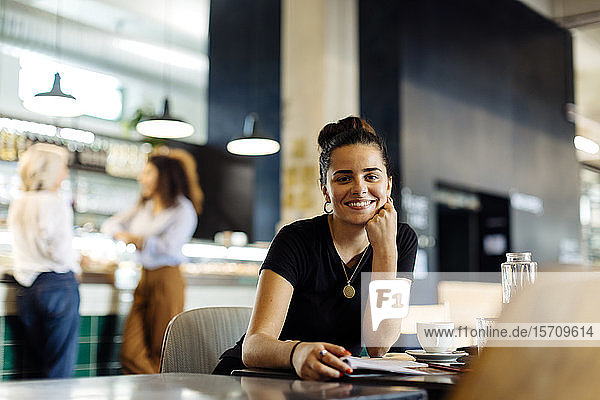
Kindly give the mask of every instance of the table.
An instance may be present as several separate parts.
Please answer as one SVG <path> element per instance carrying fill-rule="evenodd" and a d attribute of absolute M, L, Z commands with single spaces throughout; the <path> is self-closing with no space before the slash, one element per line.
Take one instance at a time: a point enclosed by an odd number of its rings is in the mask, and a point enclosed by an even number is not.
<path fill-rule="evenodd" d="M 12 381 L 0 383 L 0 398 L 24 400 L 77 400 L 81 399 L 124 400 L 136 399 L 143 400 L 168 399 L 195 400 L 227 399 L 244 400 L 346 399 L 374 400 L 379 399 L 392 400 L 396 399 L 409 400 L 427 399 L 426 391 L 420 389 L 403 387 L 398 385 L 377 386 L 360 383 L 336 382 L 322 382 L 255 377 L 221 376 L 194 374 L 171 373 L 169 374 L 114 376 L 87 378 L 78 378 L 54 380 L 34 380 Z"/>
<path fill-rule="evenodd" d="M 396 385 L 424 389 L 428 394 L 429 399 L 432 400 L 445 398 L 454 385 L 458 383 L 461 377 L 461 373 L 451 372 L 446 372 L 432 368 L 423 368 L 432 375 L 405 375 L 390 373 L 370 373 L 354 375 L 345 375 L 335 382 L 341 382 L 364 385 L 376 385 L 384 387 Z M 295 375 L 291 371 L 283 370 L 276 370 L 253 368 L 237 370 L 232 371 L 232 376 L 259 377 L 264 377 L 284 379 L 294 379 Z"/>

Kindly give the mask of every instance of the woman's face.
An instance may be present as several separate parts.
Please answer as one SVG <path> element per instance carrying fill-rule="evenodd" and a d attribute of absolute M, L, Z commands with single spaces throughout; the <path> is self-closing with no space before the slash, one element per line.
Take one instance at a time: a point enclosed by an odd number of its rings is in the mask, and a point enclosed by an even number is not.
<path fill-rule="evenodd" d="M 331 201 L 333 208 L 333 216 L 345 222 L 361 225 L 366 224 L 385 203 L 391 192 L 392 182 L 391 177 L 388 177 L 386 168 L 379 149 L 373 145 L 356 144 L 344 146 L 336 149 L 332 152 L 330 168 L 327 172 L 327 183 L 322 188 L 326 201 Z"/>
<path fill-rule="evenodd" d="M 157 167 L 148 161 L 138 177 L 139 182 L 141 187 L 141 193 L 142 197 L 147 198 L 152 196 L 155 192 L 157 187 L 159 174 Z"/>

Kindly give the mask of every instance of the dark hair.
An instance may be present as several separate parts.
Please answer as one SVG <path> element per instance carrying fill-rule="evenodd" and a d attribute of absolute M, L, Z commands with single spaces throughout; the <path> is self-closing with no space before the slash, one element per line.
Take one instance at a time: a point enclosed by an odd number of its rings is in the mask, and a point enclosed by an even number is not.
<path fill-rule="evenodd" d="M 327 172 L 331 164 L 331 153 L 336 149 L 348 145 L 357 144 L 374 145 L 379 149 L 388 175 L 391 173 L 391 165 L 384 139 L 363 119 L 355 116 L 350 116 L 336 122 L 325 125 L 319 133 L 318 142 L 320 149 L 319 165 L 320 169 L 320 179 L 321 185 L 325 185 Z"/>
<path fill-rule="evenodd" d="M 158 171 L 158 181 L 156 187 L 156 191 L 161 200 L 167 208 L 174 205 L 178 196 L 182 195 L 192 200 L 190 192 L 190 183 L 182 162 L 179 160 L 168 156 L 160 155 L 154 155 L 149 157 L 148 162 L 154 165 Z"/>

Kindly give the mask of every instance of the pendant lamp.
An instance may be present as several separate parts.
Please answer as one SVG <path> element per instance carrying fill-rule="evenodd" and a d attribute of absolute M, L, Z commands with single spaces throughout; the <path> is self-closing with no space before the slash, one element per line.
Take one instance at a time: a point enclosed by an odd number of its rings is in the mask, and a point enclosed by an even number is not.
<path fill-rule="evenodd" d="M 181 138 L 191 136 L 194 132 L 194 127 L 190 124 L 182 120 L 171 115 L 169 111 L 169 101 L 167 97 L 164 100 L 163 112 L 161 116 L 156 115 L 142 118 L 136 125 L 136 130 L 141 134 L 147 136 L 159 138 Z"/>
<path fill-rule="evenodd" d="M 231 140 L 227 145 L 227 149 L 231 154 L 253 156 L 268 155 L 276 153 L 280 150 L 280 144 L 275 140 L 259 132 L 257 128 L 258 124 L 258 115 L 255 113 L 250 113 L 245 117 L 243 128 L 243 136 Z"/>
<path fill-rule="evenodd" d="M 167 63 L 163 62 L 162 80 L 168 96 L 164 98 L 164 102 L 162 115 L 155 115 L 147 117 L 143 117 L 136 125 L 136 129 L 141 135 L 159 138 L 182 138 L 191 136 L 194 132 L 194 128 L 191 124 L 171 115 L 169 111 L 169 104 L 168 95 L 170 92 L 170 67 L 167 71 Z M 166 46 L 170 48 L 170 31 L 167 27 L 167 19 L 170 14 L 169 0 L 164 0 L 163 27 L 164 41 Z"/>
<path fill-rule="evenodd" d="M 23 105 L 31 111 L 50 116 L 59 117 L 74 117 L 82 115 L 82 111 L 80 106 L 75 97 L 70 94 L 64 93 L 61 88 L 60 83 L 61 78 L 58 72 L 54 76 L 54 82 L 52 88 L 49 92 L 44 92 L 38 93 L 31 98 L 24 101 Z"/>
<path fill-rule="evenodd" d="M 75 97 L 62 91 L 60 84 L 60 76 L 57 71 L 54 76 L 54 81 L 50 92 L 41 92 L 28 99 L 23 102 L 24 107 L 31 111 L 49 116 L 58 117 L 74 117 L 82 115 L 83 111 L 79 103 Z M 60 19 L 60 0 L 58 0 L 56 11 L 56 24 L 55 51 L 58 59 L 60 59 L 60 30 L 61 26 Z"/>

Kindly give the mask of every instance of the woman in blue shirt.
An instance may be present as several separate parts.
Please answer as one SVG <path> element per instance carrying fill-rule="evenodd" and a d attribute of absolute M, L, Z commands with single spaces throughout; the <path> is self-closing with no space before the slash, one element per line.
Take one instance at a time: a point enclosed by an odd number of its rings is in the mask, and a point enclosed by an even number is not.
<path fill-rule="evenodd" d="M 195 175 L 195 166 L 186 169 L 186 164 L 195 163 L 189 154 L 178 151 L 168 156 L 162 155 L 152 155 L 138 178 L 141 186 L 141 198 L 137 205 L 131 209 L 116 215 L 105 222 L 102 228 L 103 232 L 112 235 L 115 239 L 135 244 L 138 261 L 143 267 L 142 277 L 134 293 L 134 301 L 124 329 L 121 350 L 121 360 L 123 372 L 131 374 L 140 373 L 157 373 L 159 368 L 162 339 L 168 323 L 174 316 L 183 311 L 185 282 L 180 270 L 179 265 L 184 259 L 180 248 L 193 236 L 197 223 L 197 216 L 200 211 L 202 194 Z"/>

